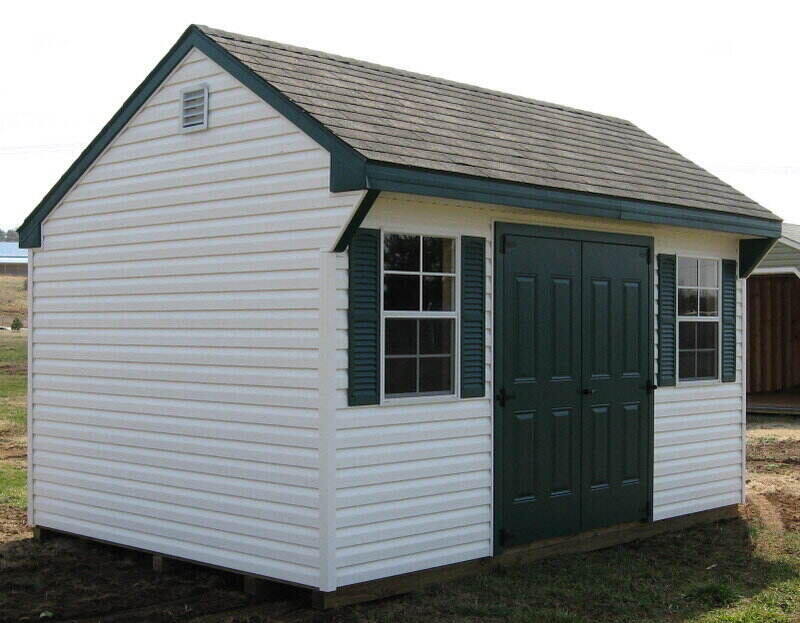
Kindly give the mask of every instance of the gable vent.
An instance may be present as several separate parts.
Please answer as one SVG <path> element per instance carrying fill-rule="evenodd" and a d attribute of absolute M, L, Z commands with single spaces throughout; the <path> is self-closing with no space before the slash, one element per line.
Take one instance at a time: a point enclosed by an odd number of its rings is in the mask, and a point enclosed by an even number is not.
<path fill-rule="evenodd" d="M 208 86 L 202 86 L 200 87 L 194 87 L 183 91 L 181 97 L 181 129 L 184 131 L 192 131 L 206 129 L 208 125 Z"/>

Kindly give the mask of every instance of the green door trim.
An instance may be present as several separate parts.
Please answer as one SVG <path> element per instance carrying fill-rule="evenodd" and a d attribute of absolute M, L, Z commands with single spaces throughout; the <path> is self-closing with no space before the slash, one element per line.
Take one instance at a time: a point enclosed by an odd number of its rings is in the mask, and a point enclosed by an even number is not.
<path fill-rule="evenodd" d="M 494 556 L 503 552 L 504 513 L 502 488 L 504 472 L 503 451 L 503 419 L 497 396 L 504 377 L 502 344 L 504 337 L 503 317 L 502 310 L 504 286 L 504 256 L 503 237 L 507 234 L 588 242 L 599 242 L 648 248 L 648 332 L 649 382 L 653 382 L 655 372 L 654 271 L 653 252 L 654 242 L 652 237 L 570 229 L 555 227 L 494 222 L 494 301 L 493 305 L 494 321 L 493 360 L 493 414 L 494 418 L 493 429 L 493 484 L 494 488 L 493 503 L 493 528 Z M 647 478 L 648 521 L 653 521 L 654 418 L 654 391 L 649 391 L 649 398 Z"/>

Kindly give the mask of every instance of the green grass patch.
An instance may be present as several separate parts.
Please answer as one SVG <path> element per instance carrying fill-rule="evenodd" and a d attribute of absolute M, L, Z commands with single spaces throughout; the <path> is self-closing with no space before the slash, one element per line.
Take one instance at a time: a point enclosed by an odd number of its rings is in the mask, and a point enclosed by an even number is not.
<path fill-rule="evenodd" d="M 26 504 L 26 490 L 27 480 L 26 469 L 21 465 L 23 461 L 19 458 L 19 454 L 24 452 L 26 441 L 27 417 L 27 337 L 16 333 L 0 332 L 0 449 L 10 450 L 17 458 L 0 462 L 0 505 L 11 505 L 24 508 Z"/>
<path fill-rule="evenodd" d="M 27 477 L 25 469 L 11 466 L 0 463 L 0 505 L 10 505 L 22 508 L 26 507 L 27 495 Z"/>
<path fill-rule="evenodd" d="M 0 371 L 5 372 L 9 372 L 13 375 L 19 373 L 18 367 L 27 367 L 27 333 L 23 332 L 0 331 Z"/>

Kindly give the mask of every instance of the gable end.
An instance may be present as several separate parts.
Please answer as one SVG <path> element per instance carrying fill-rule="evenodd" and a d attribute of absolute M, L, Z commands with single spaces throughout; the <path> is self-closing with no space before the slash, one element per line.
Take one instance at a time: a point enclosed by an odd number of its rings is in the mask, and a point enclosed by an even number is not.
<path fill-rule="evenodd" d="M 200 30 L 197 26 L 191 25 L 182 35 L 165 56 L 131 95 L 25 220 L 19 228 L 19 247 L 24 248 L 36 248 L 41 246 L 41 226 L 43 221 L 164 81 L 193 48 L 200 50 L 285 117 L 331 154 L 330 188 L 332 192 L 362 189 L 365 176 L 365 158 L 283 94 L 254 73 Z"/>

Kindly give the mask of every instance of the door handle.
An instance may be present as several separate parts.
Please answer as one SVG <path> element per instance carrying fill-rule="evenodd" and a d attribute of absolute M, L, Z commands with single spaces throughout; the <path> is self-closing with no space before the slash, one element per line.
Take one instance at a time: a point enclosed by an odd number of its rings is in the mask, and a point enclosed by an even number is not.
<path fill-rule="evenodd" d="M 506 407 L 506 400 L 515 398 L 515 394 L 508 394 L 505 389 L 506 388 L 501 388 L 497 394 L 496 399 L 500 406 L 500 407 Z"/>
<path fill-rule="evenodd" d="M 580 392 L 584 395 L 591 395 L 595 394 L 597 390 L 595 389 L 585 388 Z"/>

